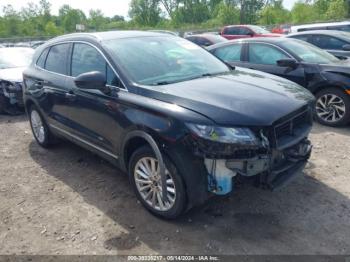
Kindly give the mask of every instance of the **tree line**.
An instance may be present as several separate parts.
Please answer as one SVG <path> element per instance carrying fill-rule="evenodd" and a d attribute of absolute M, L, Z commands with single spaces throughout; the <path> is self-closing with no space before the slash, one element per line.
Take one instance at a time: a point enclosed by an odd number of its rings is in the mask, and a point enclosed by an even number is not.
<path fill-rule="evenodd" d="M 82 10 L 73 8 L 68 5 L 63 5 L 59 10 L 58 15 L 52 15 L 51 10 L 51 3 L 47 0 L 40 0 L 39 4 L 29 3 L 20 10 L 16 10 L 10 5 L 4 6 L 0 21 L 0 37 L 31 36 L 53 36 L 76 31 L 76 24 L 84 25 L 86 31 L 95 31 L 119 29 L 147 29 L 151 28 L 185 30 L 191 28 L 215 28 L 230 24 L 250 24 L 273 25 L 289 23 L 297 24 L 315 22 L 343 20 L 350 17 L 350 12 L 349 8 L 350 0 L 298 0 L 290 11 L 283 6 L 283 0 L 131 0 L 129 8 L 129 19 L 119 15 L 107 17 L 98 9 L 91 9 L 87 15 Z M 111 7 L 118 5 L 111 3 Z"/>

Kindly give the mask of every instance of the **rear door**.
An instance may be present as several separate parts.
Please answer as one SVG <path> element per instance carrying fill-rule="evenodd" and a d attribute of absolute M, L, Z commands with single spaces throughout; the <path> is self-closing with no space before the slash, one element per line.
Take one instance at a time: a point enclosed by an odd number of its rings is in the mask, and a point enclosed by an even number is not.
<path fill-rule="evenodd" d="M 247 59 L 248 63 L 246 67 L 248 67 L 251 69 L 257 70 L 283 77 L 299 84 L 305 87 L 306 83 L 305 78 L 305 73 L 303 68 L 300 64 L 296 69 L 292 69 L 287 67 L 281 67 L 277 65 L 277 61 L 283 59 L 294 59 L 294 58 L 281 49 L 276 46 L 270 44 L 262 43 L 249 43 L 247 51 Z"/>
<path fill-rule="evenodd" d="M 66 129 L 69 125 L 69 107 L 67 106 L 66 95 L 67 89 L 66 82 L 69 77 L 68 74 L 68 55 L 70 51 L 71 45 L 70 43 L 63 43 L 51 46 L 44 50 L 38 60 L 36 66 L 35 74 L 31 75 L 30 80 L 27 81 L 33 91 L 32 95 L 37 96 L 37 100 L 45 114 L 49 125 L 53 125 L 63 129 Z"/>

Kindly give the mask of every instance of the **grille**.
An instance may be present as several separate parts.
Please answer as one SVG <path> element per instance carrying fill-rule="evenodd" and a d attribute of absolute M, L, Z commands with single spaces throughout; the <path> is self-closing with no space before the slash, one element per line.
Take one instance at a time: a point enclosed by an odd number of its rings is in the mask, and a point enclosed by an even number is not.
<path fill-rule="evenodd" d="M 276 146 L 280 146 L 288 140 L 290 141 L 291 139 L 295 138 L 296 140 L 300 138 L 299 136 L 304 135 L 306 133 L 302 131 L 308 130 L 311 127 L 312 123 L 312 115 L 310 110 L 309 109 L 305 109 L 302 111 L 297 112 L 291 116 L 286 120 L 274 126 L 274 130 L 273 134 Z"/>

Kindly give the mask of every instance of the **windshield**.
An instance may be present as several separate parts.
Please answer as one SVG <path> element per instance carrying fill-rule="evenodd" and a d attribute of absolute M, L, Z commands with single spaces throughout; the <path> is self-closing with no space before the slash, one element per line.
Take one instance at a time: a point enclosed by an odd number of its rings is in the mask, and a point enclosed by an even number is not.
<path fill-rule="evenodd" d="M 263 28 L 258 26 L 250 26 L 251 29 L 257 34 L 269 34 L 270 32 Z"/>
<path fill-rule="evenodd" d="M 223 63 L 204 49 L 184 39 L 175 37 L 154 37 L 132 38 L 108 40 L 103 43 L 111 53 L 112 56 L 124 70 L 133 81 L 139 84 L 148 85 L 160 85 L 178 82 L 206 76 L 230 72 L 229 68 Z"/>
<path fill-rule="evenodd" d="M 300 40 L 290 39 L 292 41 L 285 41 L 281 43 L 282 46 L 294 53 L 299 57 L 302 61 L 310 63 L 325 64 L 336 63 L 340 61 L 339 59 L 327 52 L 319 48 Z"/>
<path fill-rule="evenodd" d="M 34 51 L 33 49 L 29 48 L 1 48 L 0 51 L 0 69 L 14 68 L 19 67 L 25 67 L 29 65 L 31 63 Z"/>

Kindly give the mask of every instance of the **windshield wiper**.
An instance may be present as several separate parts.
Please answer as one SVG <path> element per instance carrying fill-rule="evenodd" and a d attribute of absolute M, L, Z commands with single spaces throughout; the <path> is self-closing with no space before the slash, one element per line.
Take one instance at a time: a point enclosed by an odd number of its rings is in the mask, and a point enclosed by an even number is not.
<path fill-rule="evenodd" d="M 172 83 L 174 82 L 166 81 L 160 81 L 158 82 L 153 83 L 151 84 L 157 86 L 160 85 L 167 85 Z"/>

